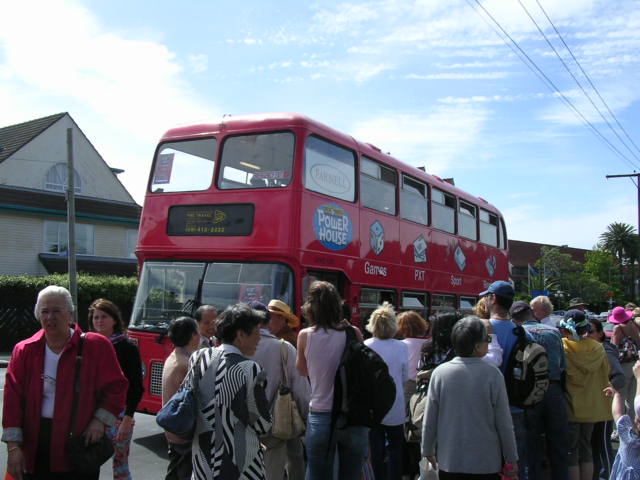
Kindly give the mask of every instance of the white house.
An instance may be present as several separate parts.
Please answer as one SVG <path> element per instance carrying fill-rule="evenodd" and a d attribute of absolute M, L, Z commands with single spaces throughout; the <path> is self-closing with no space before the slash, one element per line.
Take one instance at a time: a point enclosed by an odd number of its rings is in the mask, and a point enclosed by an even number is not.
<path fill-rule="evenodd" d="M 0 274 L 10 275 L 21 274 L 39 275 L 67 271 L 67 207 L 65 194 L 67 179 L 67 129 L 72 128 L 73 143 L 76 225 L 77 270 L 91 273 L 136 274 L 135 246 L 141 209 L 117 178 L 116 173 L 121 171 L 109 167 L 68 113 L 61 113 L 0 129 L 0 233 Z"/>

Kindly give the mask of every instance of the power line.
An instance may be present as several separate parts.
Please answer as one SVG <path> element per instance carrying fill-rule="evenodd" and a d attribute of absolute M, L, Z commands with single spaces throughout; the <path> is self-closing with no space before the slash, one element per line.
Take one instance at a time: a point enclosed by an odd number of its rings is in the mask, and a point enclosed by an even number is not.
<path fill-rule="evenodd" d="M 607 109 L 609 113 L 619 127 L 634 147 L 640 152 L 640 149 L 627 132 L 626 130 L 618 120 L 616 116 L 601 95 L 598 89 L 593 82 L 571 50 L 554 24 L 538 0 L 535 1 L 549 22 L 571 56 L 580 69 L 582 73 Z"/>
<path fill-rule="evenodd" d="M 543 78 L 548 88 L 559 95 L 559 98 L 581 118 L 585 125 L 589 127 L 610 149 L 634 168 L 636 168 L 631 161 L 602 134 L 573 104 L 559 89 L 553 82 L 527 54 L 502 26 L 480 2 L 479 0 L 475 0 L 476 3 L 514 45 L 539 73 Z M 471 1 L 467 0 L 467 4 Z M 503 37 L 500 38 L 504 41 Z M 521 56 L 518 57 L 522 60 Z"/>
<path fill-rule="evenodd" d="M 520 5 L 550 47 L 568 72 L 603 120 L 624 146 L 629 150 L 630 154 L 638 160 L 640 160 L 640 158 L 627 144 L 613 127 L 609 121 L 604 115 L 600 109 L 595 103 L 578 79 L 571 70 L 567 64 L 548 38 L 544 32 L 525 6 L 521 0 L 518 1 Z"/>
<path fill-rule="evenodd" d="M 478 12 L 471 0 L 466 0 L 469 5 L 480 17 L 500 38 L 511 50 L 527 67 L 534 74 L 544 83 L 545 81 L 544 77 L 529 64 L 521 53 L 506 40 L 503 34 L 490 23 L 482 14 Z"/>

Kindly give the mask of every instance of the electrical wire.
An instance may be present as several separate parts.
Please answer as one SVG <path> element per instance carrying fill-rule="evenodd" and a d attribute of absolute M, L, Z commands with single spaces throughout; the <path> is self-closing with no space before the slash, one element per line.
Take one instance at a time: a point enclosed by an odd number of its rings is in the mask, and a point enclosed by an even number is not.
<path fill-rule="evenodd" d="M 544 82 L 551 91 L 558 94 L 560 99 L 580 117 L 584 124 L 588 127 L 615 153 L 622 159 L 635 168 L 632 162 L 601 133 L 573 104 L 559 89 L 553 82 L 538 66 L 502 26 L 480 2 L 479 0 L 475 0 L 476 3 L 518 50 L 537 71 L 544 80 Z M 471 0 L 465 0 L 471 5 Z M 499 35 L 502 40 L 506 42 L 503 37 Z M 523 61 L 522 56 L 518 57 Z M 478 11 L 474 8 L 476 12 Z"/>
<path fill-rule="evenodd" d="M 556 27 L 549 17 L 547 13 L 538 0 L 535 0 L 538 6 L 545 16 L 552 27 L 575 62 L 578 66 L 590 85 L 596 93 L 598 97 L 605 106 L 613 119 L 634 147 L 640 152 L 640 149 L 630 136 L 626 130 L 618 120 L 616 116 L 601 95 L 598 89 L 594 84 L 589 76 L 573 53 Z"/>
<path fill-rule="evenodd" d="M 521 0 L 518 0 L 518 2 L 546 42 L 558 58 L 564 67 L 574 80 L 583 93 L 600 116 L 609 128 L 623 145 L 624 145 L 632 156 L 638 160 L 640 160 L 640 158 L 630 147 L 613 127 L 609 121 L 602 112 L 601 110 L 595 103 L 589 94 L 572 71 L 536 21 Z M 607 104 L 602 100 L 605 105 Z M 637 164 L 634 165 L 638 168 Z M 556 29 L 556 33 L 559 34 Z"/>

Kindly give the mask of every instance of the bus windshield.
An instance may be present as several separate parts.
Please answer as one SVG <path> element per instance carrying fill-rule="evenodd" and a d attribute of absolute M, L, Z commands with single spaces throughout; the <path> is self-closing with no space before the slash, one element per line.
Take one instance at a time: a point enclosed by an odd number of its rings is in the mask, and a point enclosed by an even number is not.
<path fill-rule="evenodd" d="M 151 183 L 151 191 L 155 193 L 206 190 L 211 185 L 217 149 L 217 140 L 212 138 L 166 143 L 159 148 L 154 165 Z"/>
<path fill-rule="evenodd" d="M 287 265 L 276 263 L 208 262 L 188 262 L 150 261 L 143 264 L 138 290 L 129 328 L 156 331 L 165 331 L 172 319 L 182 316 L 192 316 L 196 308 L 202 304 L 210 304 L 221 310 L 232 304 L 256 300 L 267 304 L 271 298 L 277 298 L 293 306 L 293 273 Z"/>

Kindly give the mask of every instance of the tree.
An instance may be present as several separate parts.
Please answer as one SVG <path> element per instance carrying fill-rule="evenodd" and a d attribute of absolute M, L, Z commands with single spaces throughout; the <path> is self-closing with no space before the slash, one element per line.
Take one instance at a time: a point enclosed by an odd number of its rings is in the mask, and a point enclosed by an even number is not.
<path fill-rule="evenodd" d="M 614 222 L 608 226 L 606 231 L 600 235 L 600 240 L 599 247 L 606 251 L 610 252 L 617 260 L 619 269 L 620 281 L 631 287 L 627 293 L 633 296 L 633 288 L 635 276 L 634 267 L 635 262 L 638 258 L 638 237 L 635 228 L 631 225 L 620 222 Z M 628 272 L 631 282 L 624 282 L 625 276 L 625 266 L 628 266 Z"/>
<path fill-rule="evenodd" d="M 577 279 L 580 275 L 581 267 L 580 263 L 572 259 L 570 254 L 562 253 L 559 247 L 542 246 L 541 251 L 541 257 L 535 262 L 536 274 L 532 279 L 532 285 L 534 289 L 550 291 L 550 296 L 561 295 L 565 293 L 569 295 L 575 294 L 576 295 L 580 294 Z"/>

